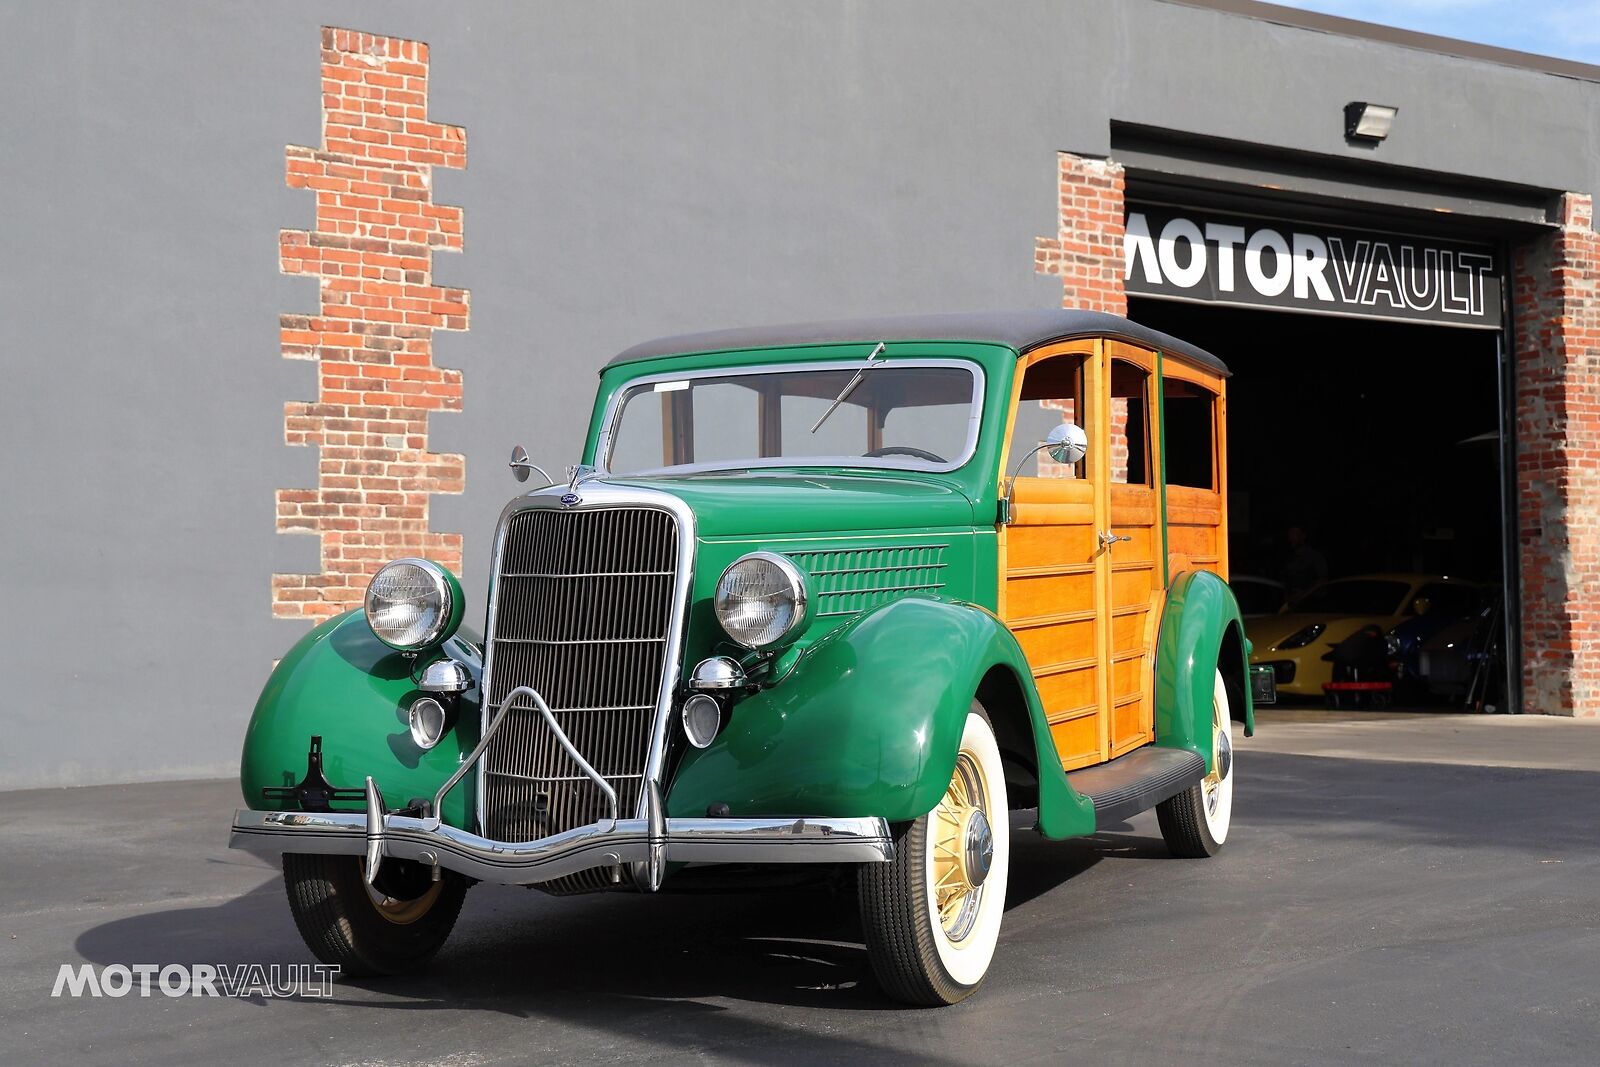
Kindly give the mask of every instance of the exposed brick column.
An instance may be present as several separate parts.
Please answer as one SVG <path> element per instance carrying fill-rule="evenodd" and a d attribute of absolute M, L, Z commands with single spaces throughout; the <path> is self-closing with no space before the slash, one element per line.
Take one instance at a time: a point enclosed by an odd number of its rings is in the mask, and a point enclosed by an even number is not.
<path fill-rule="evenodd" d="M 462 210 L 432 203 L 432 167 L 465 167 L 465 131 L 427 118 L 428 46 L 417 42 L 324 27 L 322 34 L 323 147 L 287 147 L 287 183 L 315 193 L 315 227 L 311 232 L 284 230 L 280 236 L 281 271 L 318 277 L 321 294 L 317 314 L 281 316 L 282 355 L 318 362 L 318 395 L 315 401 L 286 404 L 286 443 L 320 448 L 318 485 L 277 491 L 278 532 L 315 534 L 321 538 L 321 574 L 272 576 L 272 605 L 275 616 L 320 620 L 359 604 L 371 573 L 387 558 L 423 555 L 460 572 L 462 537 L 429 530 L 429 494 L 464 490 L 464 458 L 428 452 L 429 413 L 462 409 L 461 373 L 432 365 L 433 329 L 467 329 L 468 293 L 432 284 L 431 253 L 462 248 Z"/>
<path fill-rule="evenodd" d="M 1127 315 L 1127 301 L 1124 286 L 1125 183 L 1123 167 L 1115 162 L 1060 152 L 1058 156 L 1058 230 L 1056 238 L 1038 237 L 1035 243 L 1035 273 L 1060 276 L 1063 287 L 1062 307 Z M 1129 457 L 1127 438 L 1128 408 L 1126 400 L 1112 402 L 1111 453 L 1113 479 L 1126 481 Z M 1070 405 L 1060 405 L 1064 418 L 1072 419 Z M 1045 400 L 1045 406 L 1054 408 L 1059 405 Z M 1045 460 L 1041 459 L 1041 473 L 1045 473 Z"/>
<path fill-rule="evenodd" d="M 1515 261 L 1517 470 L 1522 593 L 1521 624 L 1524 663 L 1523 711 L 1600 718 L 1600 480 L 1600 240 L 1594 229 L 1591 197 L 1569 193 L 1562 200 L 1560 229 L 1519 249 Z"/>
<path fill-rule="evenodd" d="M 1052 238 L 1035 238 L 1035 272 L 1059 276 L 1063 285 L 1062 306 L 1127 315 L 1127 304 L 1123 281 L 1123 244 L 1125 229 L 1125 183 L 1123 166 L 1109 160 L 1094 159 L 1058 152 L 1058 234 Z"/>

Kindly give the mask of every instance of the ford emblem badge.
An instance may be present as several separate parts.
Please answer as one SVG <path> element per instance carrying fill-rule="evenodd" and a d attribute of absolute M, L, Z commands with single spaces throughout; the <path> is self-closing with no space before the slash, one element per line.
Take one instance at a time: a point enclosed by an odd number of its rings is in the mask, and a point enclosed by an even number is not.
<path fill-rule="evenodd" d="M 560 497 L 560 504 L 565 508 L 569 508 L 581 503 L 581 497 L 575 493 L 569 492 Z"/>

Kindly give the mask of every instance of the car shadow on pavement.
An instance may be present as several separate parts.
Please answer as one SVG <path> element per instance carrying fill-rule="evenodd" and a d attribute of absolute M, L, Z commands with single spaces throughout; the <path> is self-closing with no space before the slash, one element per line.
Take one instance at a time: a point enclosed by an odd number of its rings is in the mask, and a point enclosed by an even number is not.
<path fill-rule="evenodd" d="M 560 898 L 516 887 L 480 885 L 471 890 L 452 938 L 426 972 L 421 975 L 340 980 L 330 1001 L 357 1008 L 481 1010 L 527 1017 L 555 1014 L 569 1021 L 591 1018 L 616 1027 L 618 1014 L 669 1003 L 709 1012 L 722 1010 L 705 1000 L 719 998 L 774 1005 L 875 1011 L 900 1009 L 877 990 L 863 945 L 853 889 L 838 886 L 643 895 L 628 892 Z M 121 918 L 86 930 L 76 940 L 77 951 L 90 962 L 193 962 L 304 963 L 312 960 L 293 925 L 280 878 L 263 864 L 264 879 L 255 889 L 213 907 L 172 909 Z M 1160 843 L 1114 836 L 1053 843 L 1024 831 L 1014 834 L 1007 911 L 1048 895 L 1108 856 L 1164 850 Z"/>
<path fill-rule="evenodd" d="M 853 893 L 833 887 L 710 893 L 612 894 L 556 899 L 531 890 L 486 885 L 473 888 L 455 933 L 426 975 L 340 982 L 337 993 L 349 1003 L 370 1007 L 463 1008 L 522 1014 L 555 1011 L 582 1014 L 608 1002 L 676 1002 L 720 997 L 756 1003 L 876 1010 L 894 1007 L 876 989 L 862 943 Z M 1575 772 L 1366 761 L 1263 753 L 1241 756 L 1239 766 L 1252 785 L 1239 795 L 1236 821 L 1244 826 L 1315 826 L 1350 837 L 1379 833 L 1377 823 L 1435 843 L 1497 841 L 1520 850 L 1550 851 L 1596 835 L 1584 804 L 1552 802 L 1556 793 L 1592 795 L 1600 776 Z M 251 867 L 258 886 L 217 906 L 150 911 L 104 923 L 81 933 L 75 947 L 89 962 L 309 962 L 290 916 L 280 880 L 267 864 L 235 854 L 212 860 L 220 869 Z M 1105 861 L 1165 861 L 1168 854 L 1147 815 L 1087 838 L 1051 843 L 1023 829 L 1014 830 L 1007 911 L 1029 908 Z M 1307 781 L 1327 781 L 1330 763 L 1341 790 L 1307 789 Z"/>
<path fill-rule="evenodd" d="M 783 1007 L 821 1007 L 872 1012 L 897 1008 L 877 991 L 863 947 L 853 892 L 835 887 L 646 895 L 622 893 L 560 898 L 511 887 L 483 885 L 473 888 L 453 937 L 427 972 L 419 976 L 342 980 L 333 999 L 352 1008 L 481 1010 L 523 1017 L 554 1015 L 615 1027 L 621 1019 L 667 1004 L 702 1013 L 723 1011 L 716 998 Z M 1371 761 L 1262 753 L 1241 755 L 1238 766 L 1251 785 L 1239 794 L 1235 828 L 1299 826 L 1352 837 L 1392 837 L 1395 829 L 1424 842 L 1480 845 L 1488 841 L 1543 854 L 1596 840 L 1590 807 L 1579 801 L 1600 785 L 1594 773 Z M 249 866 L 257 887 L 215 906 L 144 912 L 91 927 L 77 938 L 76 949 L 89 962 L 310 962 L 291 919 L 280 880 L 268 865 L 238 856 L 211 860 L 239 885 L 238 868 Z M 1148 815 L 1090 837 L 1055 843 L 1015 829 L 1006 910 L 1030 909 L 1104 862 L 1167 862 L 1168 854 Z M 1338 792 L 1307 785 L 1331 780 L 1342 783 Z M 1252 847 L 1248 833 L 1229 853 Z"/>

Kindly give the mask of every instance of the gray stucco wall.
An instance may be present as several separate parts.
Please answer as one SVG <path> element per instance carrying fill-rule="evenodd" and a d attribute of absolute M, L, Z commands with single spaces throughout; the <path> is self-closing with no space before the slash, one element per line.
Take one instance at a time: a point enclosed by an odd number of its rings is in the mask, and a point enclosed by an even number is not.
<path fill-rule="evenodd" d="M 424 40 L 432 45 L 431 117 L 468 129 L 469 169 L 436 172 L 436 200 L 466 207 L 466 254 L 436 257 L 436 279 L 472 290 L 471 332 L 436 336 L 435 363 L 465 370 L 465 414 L 434 419 L 431 447 L 468 455 L 468 493 L 434 499 L 433 528 L 466 532 L 470 617 L 480 618 L 491 523 L 515 487 L 502 462 L 518 440 L 546 467 L 575 459 L 601 362 L 644 337 L 705 327 L 857 314 L 1055 304 L 1057 282 L 1032 275 L 1032 238 L 1055 231 L 1055 151 L 1106 152 L 1113 119 L 1346 156 L 1338 115 L 1351 98 L 1400 103 L 1403 115 L 1383 161 L 1563 189 L 1600 189 L 1600 95 L 1595 84 L 1338 37 L 1152 0 L 1117 3 L 547 3 L 26 4 L 0 3 L 1 75 L 5 264 L 0 293 L 3 588 L 0 636 L 11 678 L 0 694 L 0 788 L 231 773 L 250 708 L 271 663 L 305 628 L 270 618 L 269 575 L 317 569 L 315 541 L 274 534 L 273 489 L 314 484 L 316 452 L 283 446 L 283 402 L 313 395 L 313 368 L 279 359 L 275 316 L 313 307 L 313 283 L 277 275 L 276 232 L 310 224 L 310 196 L 284 188 L 283 148 L 319 137 L 318 26 L 329 24 Z"/>

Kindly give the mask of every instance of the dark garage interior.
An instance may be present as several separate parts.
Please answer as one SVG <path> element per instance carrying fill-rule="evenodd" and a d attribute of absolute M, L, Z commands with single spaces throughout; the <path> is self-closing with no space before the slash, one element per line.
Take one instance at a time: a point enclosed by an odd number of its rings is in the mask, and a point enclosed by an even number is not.
<path fill-rule="evenodd" d="M 1281 568 L 1287 528 L 1299 524 L 1327 559 L 1330 577 L 1377 572 L 1444 574 L 1500 585 L 1502 518 L 1498 449 L 1499 403 L 1496 333 L 1131 298 L 1129 317 L 1203 346 L 1222 358 L 1234 375 L 1228 382 L 1230 550 L 1233 572 L 1273 578 Z"/>
<path fill-rule="evenodd" d="M 1481 583 L 1479 591 L 1446 606 L 1419 630 L 1449 649 L 1444 612 L 1478 620 L 1470 629 L 1474 660 L 1489 652 L 1486 670 L 1442 685 L 1442 667 L 1424 681 L 1398 668 L 1397 699 L 1410 706 L 1443 705 L 1490 711 L 1503 703 L 1506 641 L 1503 610 L 1503 517 L 1499 439 L 1501 398 L 1497 332 L 1132 298 L 1129 317 L 1198 344 L 1219 355 L 1234 373 L 1228 384 L 1228 474 L 1231 574 L 1245 614 L 1277 611 L 1284 590 L 1248 580 L 1284 581 L 1291 550 L 1289 530 L 1297 526 L 1325 560 L 1328 578 L 1384 573 L 1444 576 Z"/>

